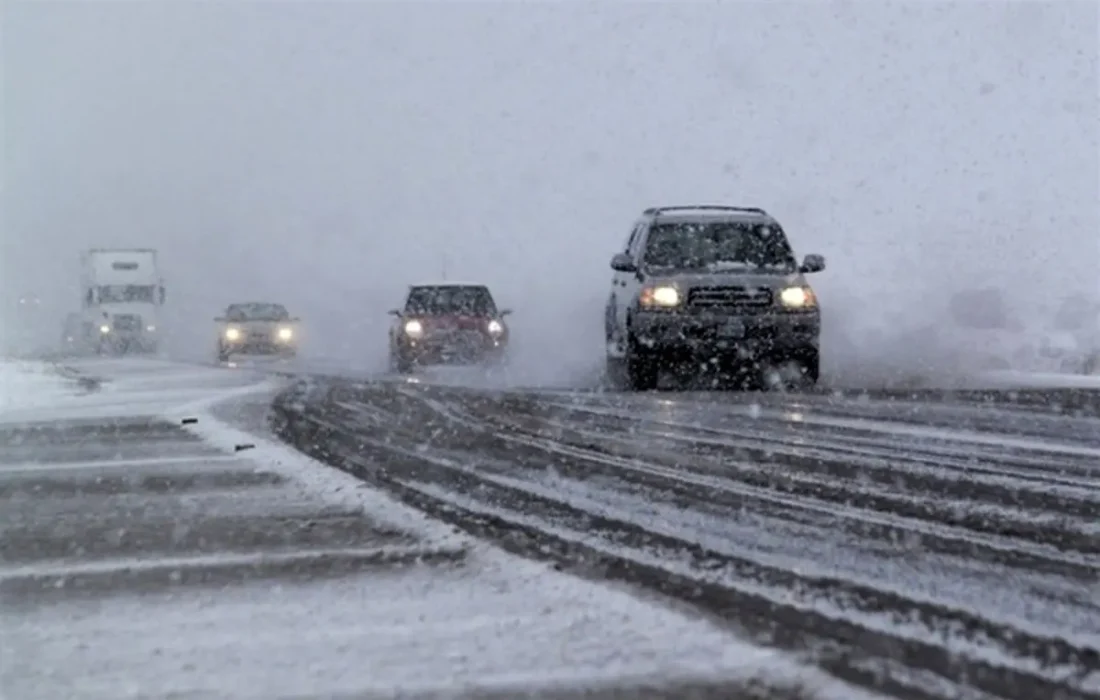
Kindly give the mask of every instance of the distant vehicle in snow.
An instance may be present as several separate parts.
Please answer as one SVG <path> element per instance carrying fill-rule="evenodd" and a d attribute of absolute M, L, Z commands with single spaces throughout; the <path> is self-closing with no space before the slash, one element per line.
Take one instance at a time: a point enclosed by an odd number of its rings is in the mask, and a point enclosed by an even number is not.
<path fill-rule="evenodd" d="M 613 256 L 610 265 L 614 272 L 605 312 L 606 356 L 608 376 L 634 390 L 656 389 L 660 369 L 672 365 L 697 368 L 706 363 L 733 365 L 737 370 L 758 370 L 759 378 L 778 377 L 787 385 L 813 385 L 819 377 L 820 313 L 817 299 L 805 276 L 825 269 L 825 258 L 810 254 L 799 264 L 780 223 L 763 209 L 710 205 L 649 208 L 637 219 L 621 251 Z"/>
<path fill-rule="evenodd" d="M 101 353 L 156 352 L 159 347 L 159 322 L 160 312 L 165 302 L 165 286 L 158 267 L 157 252 L 152 249 L 93 249 L 81 253 L 82 314 L 84 319 L 80 343 L 92 352 Z"/>
<path fill-rule="evenodd" d="M 392 371 L 409 373 L 415 366 L 449 364 L 491 364 L 503 361 L 510 339 L 509 329 L 503 318 L 512 311 L 498 308 L 487 285 L 474 283 L 442 282 L 433 284 L 418 284 L 409 287 L 402 308 L 389 311 L 396 319 L 389 331 L 389 356 Z"/>
<path fill-rule="evenodd" d="M 1001 291 L 994 287 L 959 291 L 950 299 L 950 311 L 953 324 L 946 342 L 953 346 L 963 370 L 1010 370 L 1026 372 L 1085 374 L 1095 373 L 1100 365 L 1100 306 L 1080 295 L 1072 295 L 1062 300 L 1057 306 L 1032 309 L 1026 314 L 1010 309 Z"/>
<path fill-rule="evenodd" d="M 214 319 L 218 325 L 217 360 L 224 363 L 237 354 L 289 358 L 297 355 L 300 339 L 300 319 L 291 316 L 285 306 L 277 303 L 260 302 L 231 303 L 221 316 Z"/>

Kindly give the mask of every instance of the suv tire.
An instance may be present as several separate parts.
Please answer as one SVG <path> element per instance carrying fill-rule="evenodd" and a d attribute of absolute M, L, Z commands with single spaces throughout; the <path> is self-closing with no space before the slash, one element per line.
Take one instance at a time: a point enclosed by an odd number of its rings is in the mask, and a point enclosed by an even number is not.
<path fill-rule="evenodd" d="M 390 359 L 390 366 L 392 371 L 403 375 L 411 373 L 412 369 L 412 363 L 404 358 L 399 354 L 391 354 Z"/>
<path fill-rule="evenodd" d="M 627 389 L 635 391 L 651 391 L 657 388 L 659 376 L 659 358 L 655 354 L 647 352 L 638 347 L 637 343 L 632 338 L 628 340 L 625 361 L 625 370 Z"/>

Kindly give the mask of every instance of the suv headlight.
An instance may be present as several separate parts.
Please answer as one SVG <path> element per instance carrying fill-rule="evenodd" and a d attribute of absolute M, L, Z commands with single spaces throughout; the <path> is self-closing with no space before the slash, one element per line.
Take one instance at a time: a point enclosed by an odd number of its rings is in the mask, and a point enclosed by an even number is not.
<path fill-rule="evenodd" d="M 798 286 L 796 287 L 789 287 L 782 290 L 779 295 L 780 301 L 784 307 L 791 309 L 807 309 L 815 307 L 817 304 L 816 298 L 811 288 L 807 287 Z"/>
<path fill-rule="evenodd" d="M 495 320 L 490 320 L 487 325 L 487 329 L 490 334 L 495 335 L 499 335 L 503 333 L 503 325 L 499 321 Z"/>
<path fill-rule="evenodd" d="M 232 327 L 225 330 L 225 335 L 226 339 L 232 341 L 238 340 L 240 337 L 240 330 Z"/>
<path fill-rule="evenodd" d="M 423 333 L 423 325 L 417 320 L 408 320 L 404 326 L 404 331 L 406 335 L 413 338 L 421 336 Z"/>
<path fill-rule="evenodd" d="M 681 302 L 681 295 L 679 291 L 676 287 L 669 285 L 661 285 L 657 286 L 644 288 L 639 296 L 639 304 L 644 307 L 651 308 L 669 308 L 678 306 Z"/>
<path fill-rule="evenodd" d="M 288 327 L 284 327 L 278 329 L 278 338 L 283 341 L 288 341 L 292 339 L 293 335 L 293 330 Z"/>

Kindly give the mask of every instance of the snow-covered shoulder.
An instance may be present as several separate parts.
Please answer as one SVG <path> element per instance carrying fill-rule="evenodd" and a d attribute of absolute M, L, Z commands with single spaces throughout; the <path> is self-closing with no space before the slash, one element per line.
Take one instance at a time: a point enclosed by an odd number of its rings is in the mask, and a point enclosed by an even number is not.
<path fill-rule="evenodd" d="M 74 380 L 59 373 L 57 367 L 49 363 L 17 360 L 0 360 L 0 414 L 15 410 L 48 406 L 74 396 L 80 389 L 79 384 Z"/>

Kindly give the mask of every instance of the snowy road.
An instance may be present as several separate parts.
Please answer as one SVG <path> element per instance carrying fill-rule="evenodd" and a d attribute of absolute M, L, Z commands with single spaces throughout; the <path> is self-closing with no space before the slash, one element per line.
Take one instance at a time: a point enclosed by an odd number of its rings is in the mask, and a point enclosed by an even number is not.
<path fill-rule="evenodd" d="M 470 532 L 594 578 L 613 578 L 685 599 L 762 641 L 810 654 L 824 669 L 898 697 L 1086 698 L 1100 696 L 1100 427 L 1095 394 L 1076 392 L 1057 399 L 1073 410 L 1058 412 L 1036 395 L 976 392 L 945 401 L 928 393 L 894 397 L 703 395 L 485 391 L 419 382 L 313 382 L 308 390 L 280 399 L 281 434 L 317 455 Z"/>
<path fill-rule="evenodd" d="M 357 697 L 516 697 L 520 691 L 543 691 L 538 697 L 578 697 L 579 690 L 619 688 L 633 697 L 787 697 L 853 700 L 864 697 L 779 653 L 746 643 L 718 624 L 638 593 L 555 572 L 549 565 L 514 557 L 421 515 L 347 475 L 313 461 L 263 434 L 267 405 L 281 382 L 254 373 L 150 361 L 77 362 L 82 374 L 99 378 L 98 389 L 27 367 L 4 367 L 4 402 L 0 420 L 0 684 L 5 696 L 22 699 L 196 697 L 262 698 Z M 424 401 L 390 391 L 391 400 L 410 400 L 421 416 L 432 411 Z"/>

